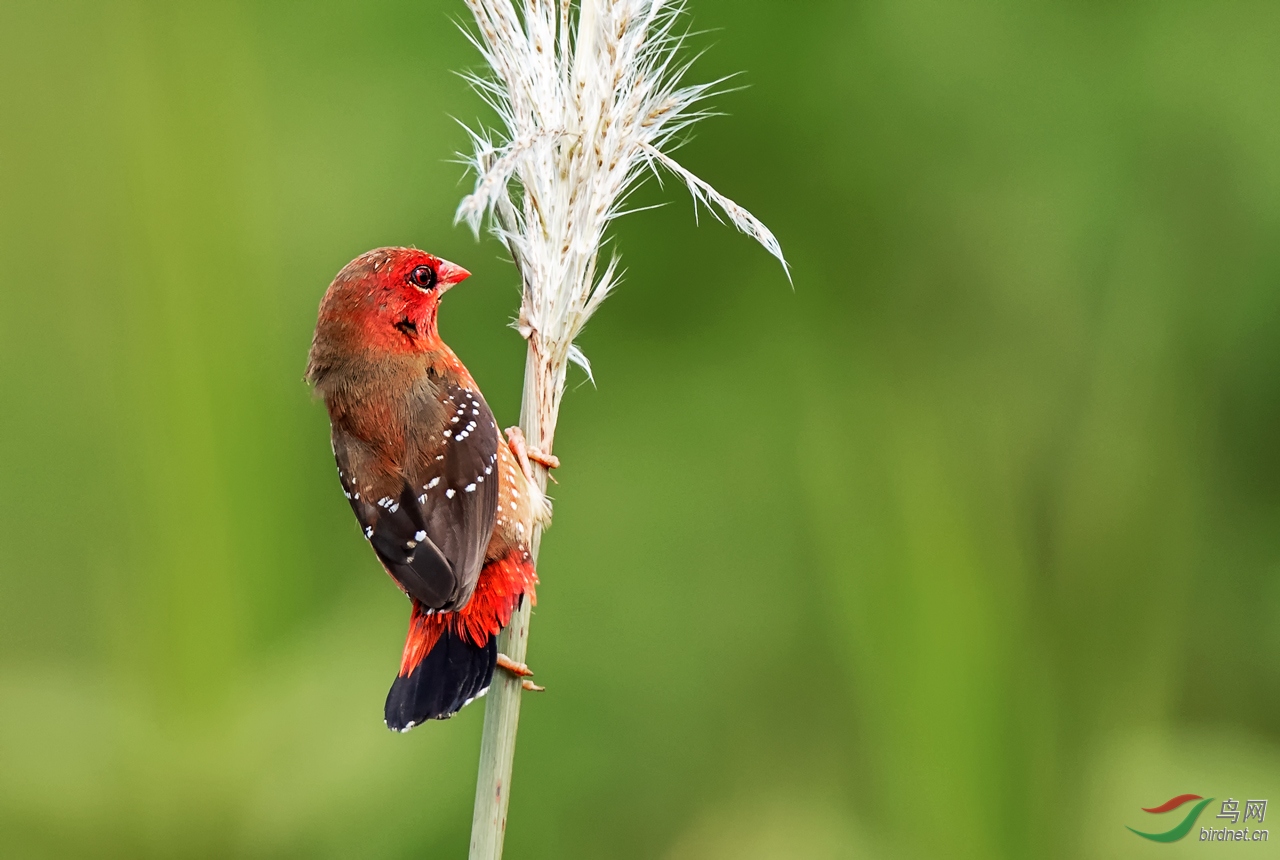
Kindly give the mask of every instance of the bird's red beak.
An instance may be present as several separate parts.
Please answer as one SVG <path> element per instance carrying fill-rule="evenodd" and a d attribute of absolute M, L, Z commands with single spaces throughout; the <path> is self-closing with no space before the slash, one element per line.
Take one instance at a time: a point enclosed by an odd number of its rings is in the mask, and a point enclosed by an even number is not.
<path fill-rule="evenodd" d="M 438 282 L 438 287 L 441 293 L 469 277 L 471 273 L 460 266 L 445 260 L 441 260 L 437 270 Z"/>

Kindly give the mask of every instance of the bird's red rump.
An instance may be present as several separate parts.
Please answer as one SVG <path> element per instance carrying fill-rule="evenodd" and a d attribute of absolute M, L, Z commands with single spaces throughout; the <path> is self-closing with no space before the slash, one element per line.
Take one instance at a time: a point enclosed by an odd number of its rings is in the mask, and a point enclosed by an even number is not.
<path fill-rule="evenodd" d="M 427 615 L 418 601 L 414 600 L 409 629 L 405 643 L 399 675 L 405 676 L 418 666 L 435 645 L 444 631 L 445 625 L 441 623 L 441 615 Z"/>
<path fill-rule="evenodd" d="M 411 673 L 430 652 L 446 629 L 478 646 L 483 646 L 508 623 L 523 594 L 536 604 L 537 577 L 534 566 L 523 548 L 516 548 L 498 561 L 488 563 L 481 571 L 475 591 L 465 607 L 458 611 L 427 614 L 419 603 L 415 600 L 399 673 L 403 677 Z"/>

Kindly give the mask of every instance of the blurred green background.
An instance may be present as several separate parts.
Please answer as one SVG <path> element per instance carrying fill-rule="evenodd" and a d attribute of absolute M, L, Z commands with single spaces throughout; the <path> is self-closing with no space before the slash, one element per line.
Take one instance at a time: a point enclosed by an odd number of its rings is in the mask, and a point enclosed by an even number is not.
<path fill-rule="evenodd" d="M 1280 8 L 1276 3 L 692 0 L 702 79 L 744 69 L 747 90 L 725 95 L 680 158 L 773 227 L 794 265 L 795 291 L 760 248 L 691 208 L 680 189 L 650 187 L 637 201 L 674 204 L 624 219 L 616 233 L 629 276 L 581 338 L 600 387 L 575 374 L 560 422 L 556 525 L 545 540 L 530 660 L 551 692 L 525 701 L 506 846 L 514 858 L 1106 858 L 1236 853 L 1275 857 L 1276 846 L 1154 845 L 1124 830 L 1172 826 L 1139 810 L 1181 793 L 1280 800 Z M 517 304 L 515 273 L 491 239 L 478 244 L 450 218 L 467 185 L 452 158 L 482 106 L 454 73 L 477 62 L 455 25 L 462 2 L 73 3 L 8 0 L 0 6 L 0 849 L 4 857 L 464 857 L 483 709 L 397 737 L 382 728 L 381 703 L 398 663 L 408 607 L 370 555 L 338 489 L 323 411 L 300 380 L 318 300 L 349 258 L 379 244 L 415 244 L 467 265 L 476 277 L 448 297 L 441 326 L 507 424 L 516 421 L 524 343 L 506 326 Z"/>

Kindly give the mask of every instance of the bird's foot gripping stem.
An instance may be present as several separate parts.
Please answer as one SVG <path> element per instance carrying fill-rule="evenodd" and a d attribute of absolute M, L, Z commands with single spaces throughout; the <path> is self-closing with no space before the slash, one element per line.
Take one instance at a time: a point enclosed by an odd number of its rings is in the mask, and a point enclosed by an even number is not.
<path fill-rule="evenodd" d="M 529 447 L 521 430 L 518 426 L 512 426 L 505 431 L 510 446 L 527 478 L 532 482 L 533 478 L 530 461 L 538 463 L 549 470 L 559 468 L 560 462 L 558 458 L 553 455 L 544 453 L 538 449 Z"/>
<path fill-rule="evenodd" d="M 524 690 L 539 692 L 546 690 L 528 679 L 534 674 L 526 664 L 515 661 L 500 652 L 497 658 L 497 666 L 507 671 L 521 679 L 521 685 Z"/>

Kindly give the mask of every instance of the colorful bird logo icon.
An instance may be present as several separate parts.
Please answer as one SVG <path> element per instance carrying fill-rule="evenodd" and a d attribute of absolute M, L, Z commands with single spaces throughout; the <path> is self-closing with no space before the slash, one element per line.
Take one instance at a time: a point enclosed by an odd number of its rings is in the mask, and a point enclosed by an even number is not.
<path fill-rule="evenodd" d="M 1131 827 L 1126 827 L 1137 835 L 1149 840 L 1159 842 L 1172 842 L 1182 839 L 1193 827 L 1202 811 L 1213 799 L 1193 794 L 1184 794 L 1173 797 L 1159 806 L 1148 808 L 1143 808 L 1142 811 L 1153 814 L 1163 814 L 1176 809 L 1191 801 L 1199 801 L 1187 814 L 1181 823 L 1167 831 L 1159 833 L 1147 833 Z"/>

